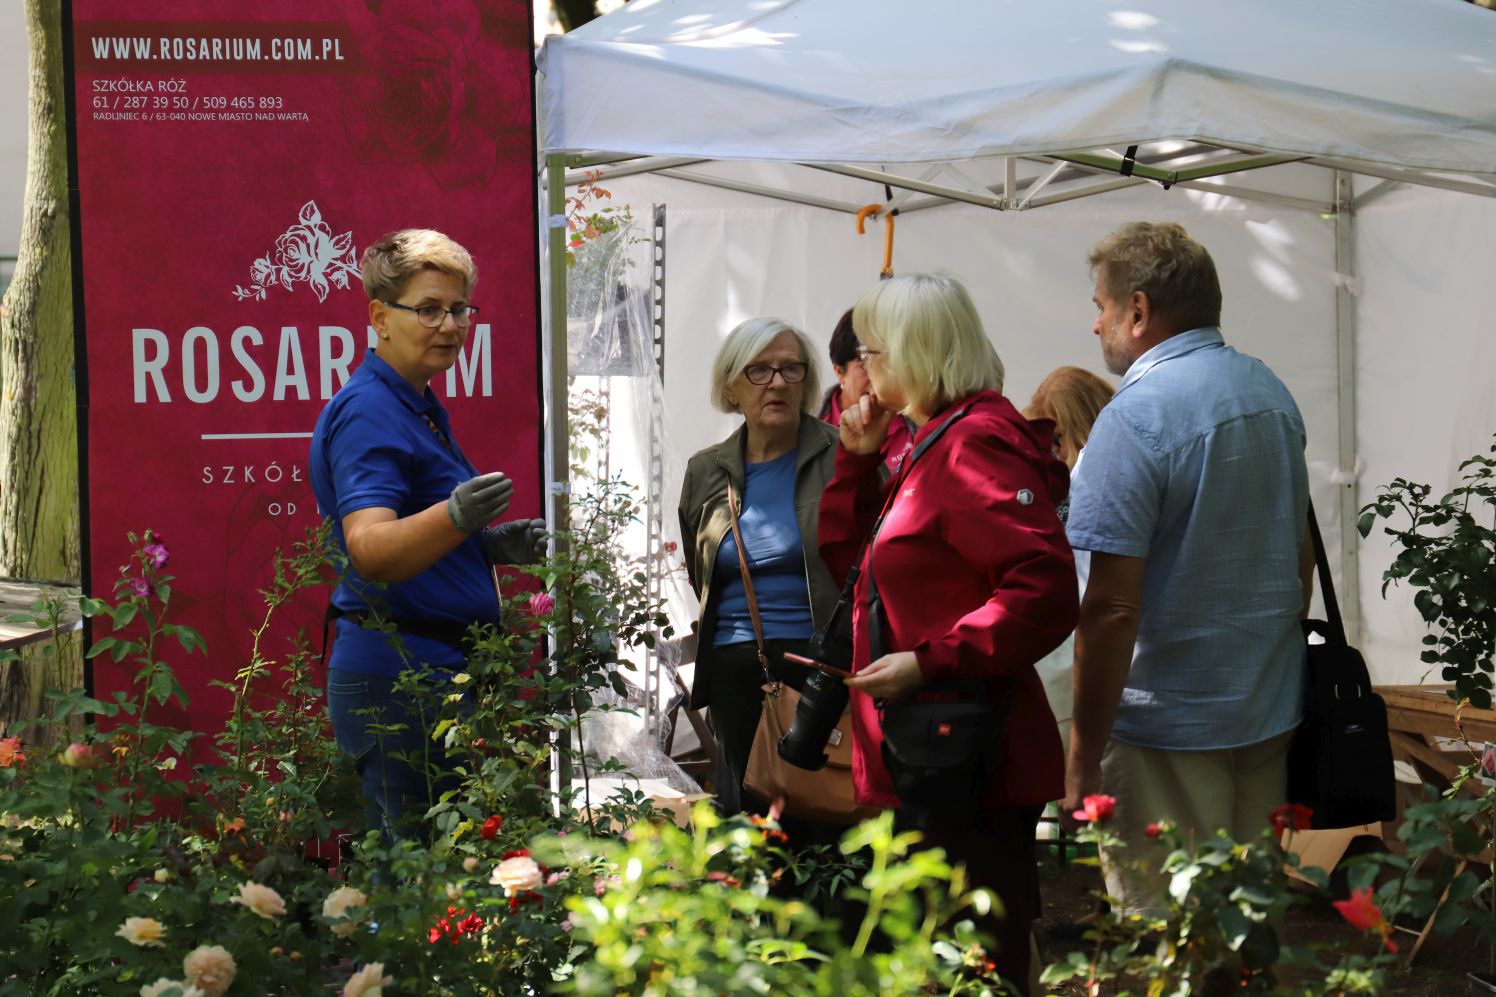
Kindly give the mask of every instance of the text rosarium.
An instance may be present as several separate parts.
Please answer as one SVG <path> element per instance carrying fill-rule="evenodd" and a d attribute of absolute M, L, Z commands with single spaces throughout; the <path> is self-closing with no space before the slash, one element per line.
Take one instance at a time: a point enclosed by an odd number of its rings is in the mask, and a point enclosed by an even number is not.
<path fill-rule="evenodd" d="M 313 370 L 310 376 L 298 326 L 281 326 L 272 361 L 266 335 L 252 325 L 236 327 L 224 344 L 216 331 L 203 325 L 189 328 L 176 344 L 161 330 L 142 328 L 131 329 L 133 399 L 135 403 L 174 402 L 178 386 L 182 398 L 201 405 L 218 401 L 227 375 L 227 388 L 240 402 L 255 403 L 266 399 L 312 401 L 312 375 L 316 376 L 317 399 L 328 400 L 348 379 L 359 358 L 354 333 L 342 326 L 318 326 Z M 493 393 L 491 327 L 487 322 L 474 325 L 458 361 L 442 378 L 433 379 L 432 387 L 448 397 L 491 397 Z M 367 327 L 367 346 L 374 347 L 378 341 L 373 327 Z M 232 365 L 226 372 L 223 366 L 225 352 Z"/>

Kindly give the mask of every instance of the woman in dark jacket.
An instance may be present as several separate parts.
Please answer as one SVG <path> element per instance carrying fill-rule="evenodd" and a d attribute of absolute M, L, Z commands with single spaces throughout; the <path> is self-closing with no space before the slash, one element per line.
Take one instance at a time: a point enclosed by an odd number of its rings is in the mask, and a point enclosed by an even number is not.
<path fill-rule="evenodd" d="M 853 328 L 853 309 L 848 309 L 837 322 L 828 346 L 828 352 L 837 381 L 826 393 L 818 416 L 832 427 L 839 427 L 843 410 L 857 404 L 859 399 L 868 393 L 870 386 L 865 363 L 858 355 L 859 342 Z M 907 419 L 900 417 L 891 421 L 880 451 L 890 472 L 897 472 L 901 462 L 912 448 L 912 433 Z"/>
<path fill-rule="evenodd" d="M 926 845 L 943 846 L 952 860 L 966 865 L 971 883 L 995 892 L 1004 914 L 978 921 L 995 939 L 997 969 L 1020 993 L 1027 993 L 1030 928 L 1039 910 L 1034 827 L 1044 804 L 1063 794 L 1063 749 L 1034 664 L 1074 629 L 1077 603 L 1073 558 L 1055 508 L 1069 490 L 1066 468 L 1052 453 L 1047 424 L 1030 425 L 1001 393 L 1003 369 L 963 286 L 946 276 L 915 275 L 883 281 L 859 300 L 853 316 L 873 390 L 842 417 L 835 473 L 821 502 L 820 550 L 835 576 L 846 576 L 881 510 L 888 509 L 856 588 L 852 690 L 854 770 L 859 802 L 900 809 L 901 801 L 881 755 L 883 732 L 875 700 L 898 700 L 944 678 L 975 679 L 1004 720 L 996 758 L 975 801 L 976 818 L 926 831 Z M 887 487 L 880 482 L 880 449 L 888 426 L 900 411 L 916 423 L 915 450 Z M 881 598 L 885 655 L 871 661 L 867 591 L 870 573 Z M 938 431 L 941 435 L 921 453 L 920 445 Z"/>
<path fill-rule="evenodd" d="M 760 611 L 771 674 L 799 689 L 807 669 L 781 659 L 785 651 L 804 653 L 814 629 L 826 622 L 839 594 L 817 552 L 817 515 L 820 495 L 832 471 L 836 432 L 811 414 L 819 395 L 813 348 L 804 335 L 776 318 L 755 318 L 738 325 L 721 345 L 713 365 L 712 402 L 720 410 L 743 415 L 743 425 L 725 440 L 691 457 L 682 484 L 679 514 L 688 575 L 700 601 L 697 664 L 691 705 L 708 707 L 719 749 L 716 791 L 720 806 L 730 814 L 745 808 L 741 788 L 761 708 L 763 676 L 731 526 L 729 484 L 738 506 L 741 531 Z"/>

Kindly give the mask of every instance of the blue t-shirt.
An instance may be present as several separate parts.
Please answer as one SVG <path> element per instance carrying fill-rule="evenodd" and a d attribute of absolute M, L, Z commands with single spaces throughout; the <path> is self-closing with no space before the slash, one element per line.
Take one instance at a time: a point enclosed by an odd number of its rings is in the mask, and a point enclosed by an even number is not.
<path fill-rule="evenodd" d="M 402 519 L 447 499 L 455 486 L 477 474 L 453 441 L 447 413 L 429 388 L 421 395 L 371 349 L 358 369 L 321 412 L 312 438 L 309 471 L 320 513 L 331 520 L 334 543 L 347 552 L 341 521 L 347 514 L 370 507 L 390 508 Z M 427 569 L 407 580 L 382 586 L 366 581 L 350 566 L 333 594 L 333 605 L 346 613 L 377 613 L 385 619 L 464 627 L 474 622 L 499 623 L 499 596 L 479 538 L 476 533 Z M 340 618 L 329 667 L 367 674 L 396 676 L 406 664 L 385 633 Z M 455 648 L 433 639 L 401 634 L 401 642 L 411 664 L 427 663 L 435 668 L 461 669 L 465 659 Z"/>
<path fill-rule="evenodd" d="M 1304 649 L 1299 620 L 1303 593 L 1298 570 L 1299 543 L 1308 519 L 1304 424 L 1290 392 L 1264 364 L 1225 345 L 1218 328 L 1200 328 L 1168 338 L 1137 359 L 1096 421 L 1073 475 L 1067 533 L 1074 548 L 1145 559 L 1141 618 L 1132 664 L 1110 736 L 1120 741 L 1155 749 L 1206 750 L 1251 745 L 1293 728 L 1301 721 Z"/>
<path fill-rule="evenodd" d="M 771 461 L 747 465 L 739 527 L 748 551 L 748 565 L 754 584 L 765 639 L 806 639 L 813 633 L 803 543 L 794 503 L 797 451 L 793 450 Z M 719 594 L 713 646 L 755 641 L 755 636 L 739 565 L 737 547 L 731 530 L 725 533 L 715 560 L 713 584 Z"/>

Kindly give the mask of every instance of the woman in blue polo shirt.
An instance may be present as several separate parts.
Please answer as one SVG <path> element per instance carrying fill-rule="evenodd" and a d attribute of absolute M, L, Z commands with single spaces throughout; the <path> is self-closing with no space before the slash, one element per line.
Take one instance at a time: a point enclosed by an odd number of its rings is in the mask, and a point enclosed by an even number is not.
<path fill-rule="evenodd" d="M 405 816 L 423 814 L 433 794 L 429 773 L 405 760 L 427 756 L 429 720 L 419 704 L 393 692 L 404 669 L 425 664 L 438 672 L 459 670 L 466 664 L 462 643 L 471 623 L 500 623 L 500 606 L 491 564 L 533 561 L 544 543 L 543 520 L 521 520 L 485 529 L 508 506 L 514 488 L 503 472 L 480 473 L 463 455 L 451 433 L 447 412 L 427 384 L 456 363 L 476 309 L 469 300 L 477 275 L 469 253 L 446 236 L 432 230 L 404 230 L 387 235 L 364 251 L 361 269 L 378 344 L 320 414 L 311 443 L 310 474 L 319 509 L 331 521 L 333 538 L 349 562 L 331 601 L 337 630 L 329 661 L 328 706 L 338 746 L 356 761 L 370 823 L 394 839 Z"/>

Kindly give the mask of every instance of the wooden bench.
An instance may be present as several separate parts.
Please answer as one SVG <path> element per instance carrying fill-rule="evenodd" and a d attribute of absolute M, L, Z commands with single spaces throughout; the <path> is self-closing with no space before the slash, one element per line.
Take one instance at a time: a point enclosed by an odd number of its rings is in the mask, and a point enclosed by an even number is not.
<path fill-rule="evenodd" d="M 14 580 L 0 580 L 0 653 L 18 651 L 82 629 L 82 621 L 77 602 L 77 590 L 53 584 Z M 22 661 L 0 662 L 0 727 L 12 733 L 36 720 L 45 709 L 45 695 L 50 689 L 82 685 L 81 659 L 74 640 L 61 661 L 49 659 L 44 663 L 33 658 Z M 37 608 L 49 600 L 56 600 L 57 617 L 54 626 L 43 608 Z"/>

